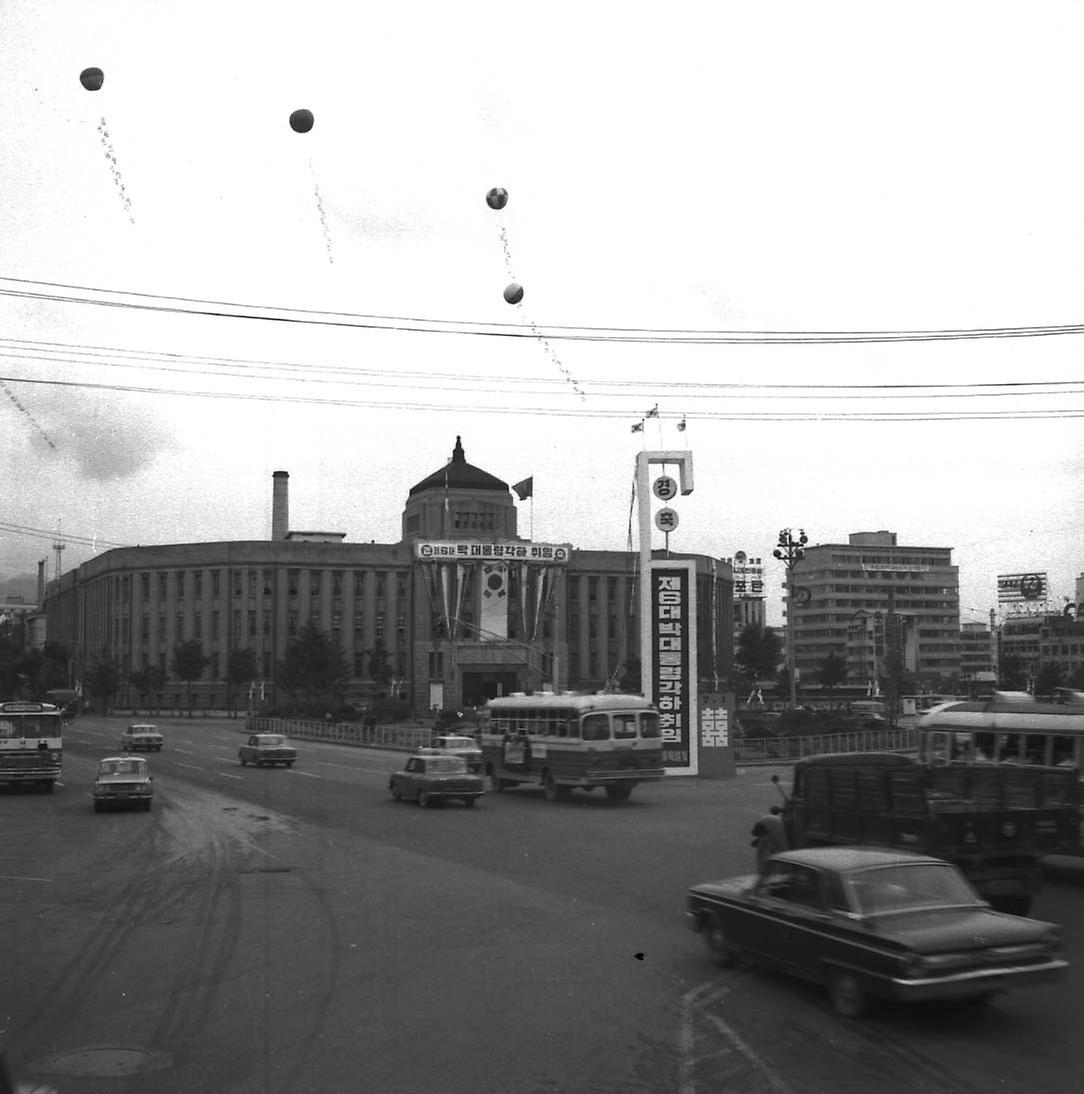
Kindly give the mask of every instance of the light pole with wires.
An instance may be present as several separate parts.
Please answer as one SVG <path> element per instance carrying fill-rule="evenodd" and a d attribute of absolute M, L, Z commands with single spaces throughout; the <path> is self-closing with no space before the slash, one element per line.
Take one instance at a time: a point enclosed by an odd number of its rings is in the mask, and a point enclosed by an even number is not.
<path fill-rule="evenodd" d="M 790 528 L 780 530 L 778 544 L 773 553 L 775 558 L 783 562 L 787 573 L 786 659 L 789 681 L 790 709 L 795 709 L 797 696 L 794 641 L 793 612 L 795 600 L 794 592 L 793 569 L 795 563 L 804 557 L 804 547 L 808 540 L 804 530 L 799 530 L 798 539 L 794 538 Z"/>

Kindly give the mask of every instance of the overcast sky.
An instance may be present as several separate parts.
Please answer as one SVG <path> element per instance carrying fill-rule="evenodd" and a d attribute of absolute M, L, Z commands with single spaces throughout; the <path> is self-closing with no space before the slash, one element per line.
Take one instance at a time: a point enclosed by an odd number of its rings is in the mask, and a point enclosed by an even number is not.
<path fill-rule="evenodd" d="M 679 500 L 673 550 L 770 557 L 781 527 L 804 528 L 812 543 L 845 542 L 852 531 L 891 529 L 905 545 L 953 547 L 965 621 L 996 607 L 996 574 L 1047 570 L 1058 607 L 1084 569 L 1084 332 L 1084 155 L 1079 135 L 1084 13 L 1079 3 L 470 4 L 78 3 L 8 0 L 0 8 L 0 376 L 0 578 L 34 571 L 59 532 L 65 570 L 112 545 L 269 538 L 272 471 L 290 472 L 291 527 L 393 543 L 409 487 L 445 463 L 459 434 L 469 461 L 511 483 L 533 474 L 536 496 L 520 505 L 520 533 L 581 548 L 625 549 L 636 450 L 687 447 L 694 453 L 695 493 Z M 779 620 L 781 568 L 768 566 L 769 619 Z M 302 107 L 315 117 L 310 133 L 293 132 L 289 115 Z M 79 73 L 101 68 L 101 90 L 85 91 Z M 495 185 L 510 195 L 498 212 L 484 198 Z M 511 281 L 526 291 L 517 306 L 502 299 Z M 657 405 L 642 434 L 630 429 Z"/>

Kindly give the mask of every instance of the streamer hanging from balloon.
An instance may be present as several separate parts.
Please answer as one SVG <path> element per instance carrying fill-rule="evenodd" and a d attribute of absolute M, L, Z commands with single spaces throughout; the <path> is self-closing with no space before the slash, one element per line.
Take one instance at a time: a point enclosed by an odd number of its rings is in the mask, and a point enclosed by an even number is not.
<path fill-rule="evenodd" d="M 134 224 L 134 217 L 132 213 L 132 205 L 118 163 L 114 147 L 109 133 L 107 119 L 102 115 L 97 127 L 100 143 L 116 189 L 125 213 L 130 222 Z M 79 79 L 82 87 L 89 92 L 99 92 L 104 84 L 104 72 L 98 67 L 89 67 L 81 71 Z"/>
<path fill-rule="evenodd" d="M 316 210 L 318 215 L 329 263 L 334 264 L 334 256 L 331 236 L 324 206 L 311 156 L 308 162 L 313 185 L 313 191 Z M 289 123 L 292 130 L 299 134 L 308 134 L 312 129 L 315 122 L 314 114 L 309 109 L 297 109 L 290 114 Z"/>

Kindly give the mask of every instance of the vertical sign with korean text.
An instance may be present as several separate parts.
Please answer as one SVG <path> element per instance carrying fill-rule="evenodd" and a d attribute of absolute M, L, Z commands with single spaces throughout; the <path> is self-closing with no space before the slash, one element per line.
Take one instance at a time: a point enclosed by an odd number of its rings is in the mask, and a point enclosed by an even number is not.
<path fill-rule="evenodd" d="M 659 711 L 663 752 L 663 765 L 670 774 L 695 774 L 697 770 L 697 742 L 695 738 L 697 681 L 696 666 L 695 572 L 690 563 L 659 563 L 651 566 L 651 645 L 653 701 Z"/>

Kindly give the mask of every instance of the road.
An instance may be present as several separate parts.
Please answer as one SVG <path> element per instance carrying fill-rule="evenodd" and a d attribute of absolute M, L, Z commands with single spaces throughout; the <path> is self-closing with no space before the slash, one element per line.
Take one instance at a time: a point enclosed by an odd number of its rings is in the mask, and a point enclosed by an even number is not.
<path fill-rule="evenodd" d="M 590 794 L 551 804 L 533 789 L 486 795 L 474 811 L 455 803 L 428 810 L 392 801 L 386 786 L 399 754 L 301 742 L 297 767 L 262 770 L 238 766 L 242 722 L 162 721 L 167 749 L 149 757 L 157 793 L 152 813 L 93 813 L 89 792 L 95 760 L 115 750 L 121 722 L 85 717 L 68 731 L 63 785 L 53 796 L 0 789 L 0 1042 L 19 1076 L 63 1093 L 220 1091 L 235 1094 L 368 1091 L 407 1094 L 417 1091 L 619 1094 L 741 1092 L 1039 1092 L 1079 1088 L 1076 1046 L 1084 1032 L 1077 1001 L 1084 979 L 1083 890 L 1071 879 L 1052 881 L 1037 900 L 1035 915 L 1063 924 L 1072 968 L 1067 982 L 1007 994 L 989 1007 L 885 1008 L 863 1023 L 838 1020 L 819 990 L 749 967 L 716 970 L 682 921 L 684 891 L 690 883 L 751 868 L 750 825 L 778 795 L 765 767 L 722 781 L 680 780 L 638 788 L 624 806 Z"/>

